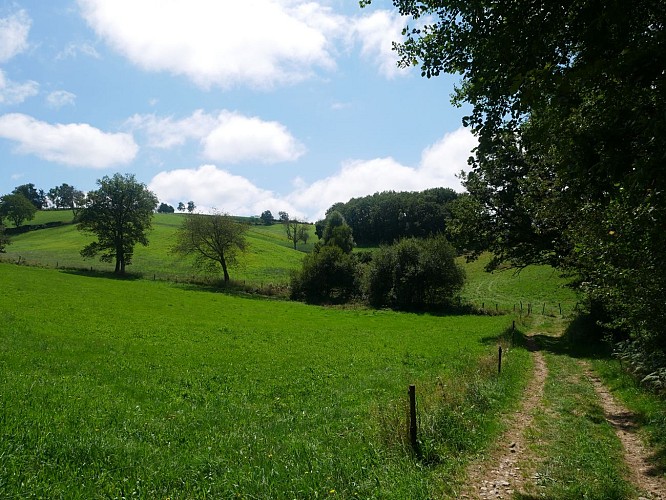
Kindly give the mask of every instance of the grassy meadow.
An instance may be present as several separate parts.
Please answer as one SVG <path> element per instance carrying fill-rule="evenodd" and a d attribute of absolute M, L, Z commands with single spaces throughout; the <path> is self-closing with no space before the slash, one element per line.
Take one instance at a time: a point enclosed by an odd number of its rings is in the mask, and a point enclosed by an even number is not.
<path fill-rule="evenodd" d="M 502 316 L 442 317 L 367 310 L 319 308 L 297 303 L 237 297 L 189 286 L 149 280 L 117 280 L 69 271 L 0 264 L 2 341 L 0 348 L 1 419 L 0 497 L 140 498 L 305 498 L 337 496 L 344 498 L 430 498 L 450 491 L 462 465 L 499 430 L 498 411 L 514 403 L 529 365 L 528 353 L 520 349 L 510 351 L 502 379 L 494 375 L 494 352 L 509 319 Z M 409 383 L 416 383 L 422 393 L 423 460 L 415 459 L 405 444 L 406 394 Z M 460 402 L 457 393 L 465 393 L 470 402 Z"/>
<path fill-rule="evenodd" d="M 137 247 L 128 278 L 118 279 L 111 274 L 112 265 L 80 258 L 79 251 L 90 238 L 71 224 L 71 212 L 40 212 L 33 225 L 63 221 L 62 225 L 15 234 L 0 264 L 1 299 L 0 304 L 0 456 L 0 498 L 411 498 L 455 497 L 463 486 L 465 465 L 483 453 L 502 430 L 503 415 L 516 407 L 533 361 L 521 345 L 511 346 L 508 328 L 515 318 L 520 329 L 557 330 L 574 309 L 576 297 L 557 274 L 545 266 L 489 274 L 482 271 L 487 258 L 466 265 L 468 280 L 462 299 L 490 314 L 442 316 L 371 310 L 359 307 L 329 308 L 239 294 L 197 284 L 190 263 L 168 254 L 181 215 L 156 215 L 149 247 Z M 252 226 L 248 235 L 250 246 L 241 266 L 230 269 L 236 282 L 286 284 L 290 270 L 297 267 L 316 239 L 295 251 L 280 226 Z M 415 453 L 408 442 L 407 386 L 417 385 L 420 448 Z M 497 344 L 505 347 L 502 375 L 497 375 Z M 513 306 L 522 302 L 526 311 L 513 315 Z M 533 315 L 527 317 L 527 304 L 532 304 Z"/>
<path fill-rule="evenodd" d="M 20 259 L 32 265 L 78 269 L 86 269 L 104 272 L 113 270 L 114 264 L 103 263 L 96 259 L 83 259 L 79 252 L 95 236 L 79 232 L 72 223 L 73 215 L 71 211 L 39 211 L 35 219 L 26 225 L 33 226 L 62 221 L 62 225 L 28 232 L 12 237 L 12 244 L 6 247 L 6 254 L 0 256 L 0 260 L 16 262 Z M 296 251 L 288 240 L 282 225 L 277 224 L 270 226 L 251 226 L 248 235 L 249 250 L 241 259 L 238 265 L 231 268 L 230 273 L 233 281 L 261 286 L 270 284 L 278 286 L 287 284 L 290 271 L 299 267 L 305 251 L 310 251 L 316 238 L 313 225 L 311 241 L 307 245 L 299 244 Z M 174 241 L 174 233 L 181 223 L 183 214 L 154 214 L 153 229 L 149 234 L 149 247 L 137 245 L 128 272 L 152 279 L 190 281 L 202 280 L 207 276 L 198 274 L 193 269 L 191 259 L 184 259 L 170 254 L 169 249 Z"/>

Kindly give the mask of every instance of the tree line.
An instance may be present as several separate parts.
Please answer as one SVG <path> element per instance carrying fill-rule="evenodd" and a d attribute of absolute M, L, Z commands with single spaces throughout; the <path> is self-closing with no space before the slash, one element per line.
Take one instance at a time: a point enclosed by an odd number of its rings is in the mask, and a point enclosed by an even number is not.
<path fill-rule="evenodd" d="M 353 198 L 347 202 L 336 203 L 327 210 L 326 217 L 333 212 L 339 212 L 353 231 L 357 244 L 364 246 L 376 246 L 382 244 L 389 244 L 402 238 L 423 238 L 433 235 L 446 233 L 447 223 L 451 216 L 449 208 L 449 204 L 457 199 L 458 194 L 450 188 L 435 188 L 417 192 L 404 192 L 386 191 L 363 197 Z M 325 224 L 325 219 L 315 222 L 317 235 L 321 237 Z"/>

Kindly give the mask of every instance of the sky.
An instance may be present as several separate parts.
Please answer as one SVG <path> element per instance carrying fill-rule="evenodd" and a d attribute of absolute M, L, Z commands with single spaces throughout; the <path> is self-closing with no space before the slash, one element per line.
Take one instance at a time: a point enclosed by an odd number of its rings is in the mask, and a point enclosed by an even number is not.
<path fill-rule="evenodd" d="M 391 41 L 399 40 L 407 19 L 401 18 L 389 0 L 374 0 L 371 6 L 361 9 L 356 0 L 48 0 L 0 0 L 0 195 L 9 193 L 18 185 L 30 183 L 46 191 L 65 182 L 85 192 L 96 188 L 97 179 L 117 173 L 133 174 L 164 202 L 173 206 L 193 200 L 199 210 L 249 216 L 284 211 L 303 220 L 317 221 L 332 204 L 383 191 L 419 191 L 436 186 L 463 190 L 456 175 L 465 168 L 476 139 L 461 124 L 469 109 L 451 105 L 451 95 L 460 78 L 454 74 L 422 79 L 419 68 L 399 69 Z"/>

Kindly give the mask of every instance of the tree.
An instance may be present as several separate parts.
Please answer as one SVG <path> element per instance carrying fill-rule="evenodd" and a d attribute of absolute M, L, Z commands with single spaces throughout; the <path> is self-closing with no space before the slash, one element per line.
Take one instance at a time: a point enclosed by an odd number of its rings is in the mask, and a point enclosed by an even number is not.
<path fill-rule="evenodd" d="M 115 259 L 115 274 L 124 274 L 126 266 L 131 263 L 134 248 L 137 243 L 148 246 L 147 233 L 152 229 L 152 218 L 158 202 L 157 197 L 143 184 L 138 182 L 133 174 L 122 175 L 117 173 L 110 177 L 106 176 L 97 181 L 98 189 L 89 193 L 87 204 L 80 212 L 79 217 L 78 230 L 97 235 L 97 240 L 85 247 L 81 252 L 82 257 L 93 257 L 101 253 L 100 260 L 104 262 L 111 262 Z"/>
<path fill-rule="evenodd" d="M 266 210 L 260 215 L 260 219 L 261 219 L 264 225 L 270 225 L 274 222 L 274 218 L 270 210 Z"/>
<path fill-rule="evenodd" d="M 469 192 L 482 205 L 490 230 L 489 247 L 495 254 L 494 266 L 504 262 L 520 267 L 532 263 L 549 263 L 576 275 L 592 304 L 601 304 L 607 324 L 632 337 L 643 358 L 658 356 L 666 367 L 666 336 L 662 320 L 648 321 L 637 309 L 649 297 L 659 297 L 666 284 L 666 268 L 662 265 L 664 252 L 663 222 L 666 218 L 666 177 L 662 173 L 666 151 L 666 107 L 666 65 L 664 7 L 663 0 L 635 0 L 629 9 L 620 1 L 508 2 L 473 0 L 464 3 L 444 0 L 393 0 L 400 13 L 411 18 L 403 42 L 395 44 L 401 65 L 420 65 L 422 75 L 430 78 L 445 72 L 463 75 L 454 97 L 455 103 L 470 103 L 472 111 L 464 120 L 480 140 L 465 184 Z"/>
<path fill-rule="evenodd" d="M 187 210 L 189 214 L 193 213 L 196 207 L 193 201 L 188 201 L 187 206 Z"/>
<path fill-rule="evenodd" d="M 289 215 L 288 213 L 284 211 L 279 211 L 278 214 L 279 221 L 282 223 L 288 222 L 290 219 Z"/>
<path fill-rule="evenodd" d="M 21 194 L 26 198 L 32 203 L 36 210 L 40 210 L 45 206 L 46 202 L 46 196 L 43 190 L 37 190 L 34 184 L 31 183 L 18 186 L 12 191 L 12 194 Z"/>
<path fill-rule="evenodd" d="M 68 208 L 72 210 L 75 210 L 82 205 L 85 195 L 74 187 L 66 183 L 65 183 L 50 189 L 48 193 L 48 197 L 56 208 Z"/>
<path fill-rule="evenodd" d="M 246 233 L 250 226 L 238 222 L 230 215 L 217 213 L 212 215 L 190 214 L 186 216 L 176 234 L 176 241 L 171 249 L 172 253 L 183 256 L 193 255 L 195 259 L 195 264 L 198 268 L 206 270 L 217 270 L 222 269 L 225 283 L 230 280 L 228 267 L 237 263 L 239 254 L 247 249 Z"/>
<path fill-rule="evenodd" d="M 355 244 L 353 238 L 352 231 L 339 211 L 333 211 L 326 217 L 322 238 L 324 246 L 338 246 L 344 253 L 349 254 L 351 253 Z"/>
<path fill-rule="evenodd" d="M 157 211 L 159 213 L 174 213 L 175 210 L 174 210 L 173 206 L 169 205 L 165 203 L 161 203 L 158 208 Z"/>
<path fill-rule="evenodd" d="M 180 212 L 181 212 L 185 211 L 186 207 L 184 203 L 183 202 L 179 202 L 177 206 L 177 210 Z"/>
<path fill-rule="evenodd" d="M 23 194 L 17 193 L 5 195 L 0 198 L 0 218 L 8 218 L 18 229 L 25 221 L 34 219 L 37 210 L 34 205 Z"/>
<path fill-rule="evenodd" d="M 370 304 L 376 307 L 387 306 L 400 309 L 427 308 L 440 306 L 448 302 L 461 291 L 465 280 L 464 270 L 455 261 L 455 250 L 442 235 L 426 239 L 408 238 L 389 246 L 384 246 L 375 251 L 367 273 L 366 284 L 366 291 Z"/>
<path fill-rule="evenodd" d="M 302 299 L 310 303 L 333 302 L 346 302 L 357 290 L 356 266 L 352 255 L 346 253 L 339 247 L 331 245 L 318 247 L 304 258 L 301 270 L 292 273 L 290 285 L 291 291 L 291 298 L 298 300 Z"/>
<path fill-rule="evenodd" d="M 298 242 L 302 242 L 306 244 L 310 236 L 309 232 L 309 228 L 308 224 L 299 221 L 295 219 L 293 220 L 288 220 L 283 222 L 288 240 L 292 243 L 295 250 Z"/>

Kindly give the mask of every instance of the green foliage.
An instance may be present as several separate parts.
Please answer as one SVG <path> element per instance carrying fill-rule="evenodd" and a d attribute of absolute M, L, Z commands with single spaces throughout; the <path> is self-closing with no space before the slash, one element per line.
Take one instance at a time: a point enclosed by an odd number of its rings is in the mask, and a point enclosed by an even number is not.
<path fill-rule="evenodd" d="M 176 240 L 171 249 L 172 253 L 184 256 L 193 255 L 195 259 L 195 265 L 200 268 L 214 271 L 222 269 L 225 283 L 230 280 L 228 266 L 236 264 L 239 252 L 243 252 L 247 249 L 246 233 L 249 228 L 247 224 L 239 223 L 230 215 L 217 213 L 212 215 L 190 214 L 186 216 L 176 234 Z"/>
<path fill-rule="evenodd" d="M 81 191 L 65 183 L 50 189 L 48 193 L 48 197 L 57 209 L 62 209 L 66 208 L 74 211 L 76 216 L 77 210 L 85 204 L 85 194 Z"/>
<path fill-rule="evenodd" d="M 160 204 L 157 210 L 158 213 L 166 213 L 164 214 L 170 213 L 174 213 L 175 211 L 174 207 L 165 203 L 160 203 Z"/>
<path fill-rule="evenodd" d="M 29 183 L 23 185 L 17 186 L 12 192 L 12 194 L 23 195 L 34 206 L 35 210 L 39 210 L 46 206 L 46 196 L 43 190 L 37 190 L 34 184 Z"/>
<path fill-rule="evenodd" d="M 391 244 L 401 238 L 412 237 L 426 237 L 446 231 L 449 216 L 448 204 L 457 198 L 457 193 L 449 188 L 434 188 L 420 192 L 383 192 L 359 198 L 353 198 L 346 203 L 337 203 L 327 210 L 327 216 L 336 211 L 340 213 L 351 228 L 357 243 L 363 245 Z"/>
<path fill-rule="evenodd" d="M 152 216 L 158 202 L 155 195 L 147 189 L 145 185 L 138 182 L 133 174 L 123 175 L 117 173 L 112 177 L 106 176 L 97 181 L 99 189 L 88 194 L 88 202 L 79 215 L 78 229 L 87 233 L 94 233 L 98 240 L 86 245 L 80 254 L 85 257 L 92 257 L 101 253 L 100 261 L 107 262 L 115 261 L 115 272 L 122 275 L 125 271 L 125 266 L 131 263 L 133 251 L 136 244 L 148 245 L 147 234 L 151 227 Z"/>
<path fill-rule="evenodd" d="M 366 289 L 369 302 L 375 307 L 387 306 L 398 309 L 429 308 L 440 306 L 449 302 L 461 291 L 465 281 L 465 271 L 455 262 L 455 251 L 442 235 L 426 239 L 408 238 L 388 247 L 382 247 L 374 253 L 367 274 Z"/>
<path fill-rule="evenodd" d="M 0 197 L 0 220 L 5 218 L 10 220 L 17 228 L 21 226 L 26 221 L 32 220 L 35 216 L 37 210 L 31 201 L 20 193 L 15 193 Z"/>
<path fill-rule="evenodd" d="M 260 215 L 260 219 L 263 223 L 265 225 L 269 225 L 273 224 L 274 220 L 274 218 L 270 210 L 266 210 Z"/>
<path fill-rule="evenodd" d="M 0 253 L 4 253 L 6 245 L 10 244 L 11 243 L 5 232 L 6 229 L 1 220 L 0 221 Z"/>
<path fill-rule="evenodd" d="M 347 302 L 357 291 L 357 275 L 355 259 L 336 245 L 323 245 L 303 258 L 302 270 L 293 272 L 291 280 L 291 298 L 312 303 L 332 302 L 339 303 Z"/>
<path fill-rule="evenodd" d="M 349 254 L 351 253 L 355 245 L 351 229 L 340 212 L 336 211 L 333 211 L 326 216 L 322 237 L 323 245 L 328 246 L 336 246 L 341 249 L 344 253 Z"/>
<path fill-rule="evenodd" d="M 287 220 L 283 222 L 285 228 L 287 239 L 293 243 L 293 248 L 296 249 L 297 243 L 302 242 L 305 244 L 308 242 L 310 235 L 308 224 L 297 220 Z"/>

